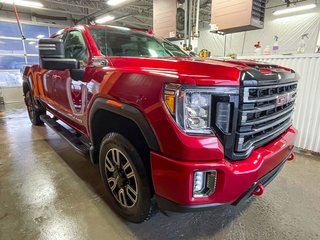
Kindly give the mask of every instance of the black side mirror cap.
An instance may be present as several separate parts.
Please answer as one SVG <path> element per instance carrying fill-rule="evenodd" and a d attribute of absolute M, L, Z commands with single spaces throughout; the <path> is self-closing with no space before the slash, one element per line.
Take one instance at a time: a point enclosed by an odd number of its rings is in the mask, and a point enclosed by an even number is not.
<path fill-rule="evenodd" d="M 71 69 L 70 72 L 70 76 L 73 80 L 78 81 L 82 81 L 84 79 L 85 71 L 84 69 Z"/>
<path fill-rule="evenodd" d="M 67 69 L 71 70 L 72 69 L 80 69 L 80 63 L 79 61 L 75 59 L 53 58 L 40 58 L 40 67 L 44 69 L 51 70 L 62 70 L 62 71 Z"/>
<path fill-rule="evenodd" d="M 65 53 L 64 44 L 62 40 L 63 39 L 51 38 L 45 38 L 39 40 L 39 57 L 42 58 L 65 58 Z"/>

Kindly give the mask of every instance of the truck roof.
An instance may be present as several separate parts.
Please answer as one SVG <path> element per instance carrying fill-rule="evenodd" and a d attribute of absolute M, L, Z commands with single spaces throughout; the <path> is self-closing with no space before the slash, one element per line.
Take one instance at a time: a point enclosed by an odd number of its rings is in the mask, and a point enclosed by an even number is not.
<path fill-rule="evenodd" d="M 79 24 L 81 25 L 70 26 L 63 29 L 58 32 L 51 35 L 51 37 L 54 37 L 70 29 L 82 29 L 80 28 L 89 29 L 100 29 L 107 28 L 116 29 L 120 31 L 124 31 L 139 32 L 141 33 L 153 35 L 153 32 L 150 30 L 144 31 L 146 30 L 130 28 L 126 27 L 109 25 L 95 25 Z"/>

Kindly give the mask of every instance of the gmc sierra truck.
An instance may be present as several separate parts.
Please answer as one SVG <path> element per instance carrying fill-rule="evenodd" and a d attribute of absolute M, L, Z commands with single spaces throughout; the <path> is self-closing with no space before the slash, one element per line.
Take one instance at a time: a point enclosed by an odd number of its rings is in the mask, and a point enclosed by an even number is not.
<path fill-rule="evenodd" d="M 189 56 L 175 45 L 152 34 L 120 27 L 79 25 L 67 28 L 46 39 L 39 40 L 40 65 L 26 66 L 23 71 L 23 90 L 30 119 L 33 125 L 48 125 L 82 153 L 88 153 L 92 162 L 99 164 L 100 172 L 111 207 L 120 215 L 129 221 L 138 223 L 147 220 L 156 208 L 169 211 L 189 211 L 210 208 L 225 204 L 237 204 L 255 195 L 262 195 L 265 186 L 278 174 L 286 161 L 293 159 L 294 141 L 297 133 L 292 124 L 292 117 L 297 88 L 298 75 L 291 69 L 265 63 L 246 61 L 203 59 Z"/>

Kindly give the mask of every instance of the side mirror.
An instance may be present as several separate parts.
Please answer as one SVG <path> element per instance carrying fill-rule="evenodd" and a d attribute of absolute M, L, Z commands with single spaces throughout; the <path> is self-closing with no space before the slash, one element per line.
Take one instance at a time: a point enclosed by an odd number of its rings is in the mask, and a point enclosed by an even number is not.
<path fill-rule="evenodd" d="M 74 59 L 66 59 L 65 57 L 64 46 L 62 39 L 48 38 L 44 38 L 46 39 L 40 39 L 39 42 L 39 51 L 40 63 L 40 67 L 49 70 L 53 70 L 80 69 L 80 63 L 78 60 Z"/>

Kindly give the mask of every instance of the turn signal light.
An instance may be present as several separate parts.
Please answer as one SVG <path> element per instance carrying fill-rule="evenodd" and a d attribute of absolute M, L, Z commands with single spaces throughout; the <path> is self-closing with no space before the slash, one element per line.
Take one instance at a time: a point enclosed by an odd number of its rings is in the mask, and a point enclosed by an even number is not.
<path fill-rule="evenodd" d="M 166 95 L 165 97 L 165 101 L 168 108 L 173 115 L 175 112 L 175 96 L 170 95 Z"/>
<path fill-rule="evenodd" d="M 168 110 L 170 111 L 171 115 L 175 116 L 176 108 L 176 99 L 177 93 L 180 87 L 180 85 L 171 83 L 170 84 L 166 84 L 164 90 L 163 95 L 163 99 Z"/>

